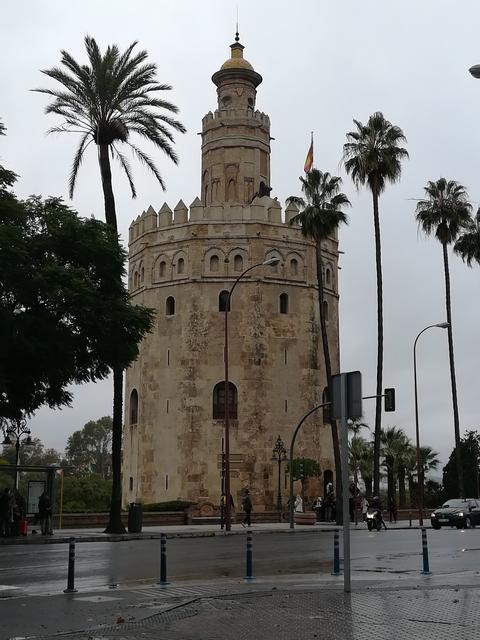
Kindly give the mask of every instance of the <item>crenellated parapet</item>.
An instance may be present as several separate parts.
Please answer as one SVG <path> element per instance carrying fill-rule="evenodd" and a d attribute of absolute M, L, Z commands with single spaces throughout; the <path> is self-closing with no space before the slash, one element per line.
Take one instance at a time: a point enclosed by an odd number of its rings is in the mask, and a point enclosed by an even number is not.
<path fill-rule="evenodd" d="M 231 223 L 252 222 L 291 226 L 290 222 L 294 216 L 298 214 L 298 207 L 289 203 L 283 215 L 281 203 L 276 199 L 265 196 L 261 198 L 257 197 L 248 205 L 221 203 L 216 203 L 205 207 L 198 197 L 191 203 L 189 209 L 181 199 L 173 210 L 165 202 L 157 213 L 151 205 L 134 220 L 129 228 L 129 242 L 133 243 L 146 234 L 179 226 L 198 223 Z"/>
<path fill-rule="evenodd" d="M 258 110 L 238 108 L 236 109 L 218 109 L 213 112 L 210 111 L 203 117 L 202 122 L 204 132 L 208 130 L 210 125 L 216 125 L 219 121 L 221 122 L 235 120 L 237 125 L 243 118 L 248 123 L 254 120 L 256 124 L 270 129 L 270 119 L 268 115 Z"/>

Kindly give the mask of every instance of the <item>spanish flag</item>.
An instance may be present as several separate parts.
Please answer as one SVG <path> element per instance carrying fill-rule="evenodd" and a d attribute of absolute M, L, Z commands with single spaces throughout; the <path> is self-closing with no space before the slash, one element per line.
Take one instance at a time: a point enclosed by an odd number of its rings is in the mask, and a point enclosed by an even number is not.
<path fill-rule="evenodd" d="M 312 131 L 311 138 L 311 144 L 307 154 L 304 166 L 304 169 L 305 173 L 309 173 L 311 169 L 313 164 L 313 133 Z"/>

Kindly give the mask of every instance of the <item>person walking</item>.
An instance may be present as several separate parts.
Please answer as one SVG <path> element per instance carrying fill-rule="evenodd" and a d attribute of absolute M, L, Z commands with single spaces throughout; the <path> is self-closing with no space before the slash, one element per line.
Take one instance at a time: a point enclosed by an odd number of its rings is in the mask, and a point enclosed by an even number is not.
<path fill-rule="evenodd" d="M 242 521 L 242 526 L 247 527 L 251 527 L 251 514 L 253 505 L 251 499 L 249 490 L 245 488 L 245 494 L 242 503 L 242 505 L 245 515 L 243 522 Z"/>
<path fill-rule="evenodd" d="M 41 525 L 41 531 L 42 535 L 53 535 L 52 524 L 52 512 L 51 501 L 49 496 L 45 490 L 44 490 L 39 499 L 38 504 L 39 517 Z"/>
<path fill-rule="evenodd" d="M 11 537 L 12 517 L 13 497 L 11 493 L 10 488 L 6 487 L 0 497 L 0 537 Z"/>
<path fill-rule="evenodd" d="M 13 523 L 12 536 L 20 536 L 20 525 L 22 521 L 26 515 L 26 505 L 25 500 L 19 491 L 15 489 L 13 496 L 14 501 L 12 507 L 13 519 Z"/>
<path fill-rule="evenodd" d="M 391 497 L 390 501 L 389 502 L 389 521 L 392 522 L 397 522 L 397 511 L 396 502 L 394 497 Z"/>
<path fill-rule="evenodd" d="M 361 508 L 362 518 L 363 522 L 366 522 L 367 517 L 367 513 L 369 505 L 368 501 L 365 496 L 362 496 L 361 501 Z"/>

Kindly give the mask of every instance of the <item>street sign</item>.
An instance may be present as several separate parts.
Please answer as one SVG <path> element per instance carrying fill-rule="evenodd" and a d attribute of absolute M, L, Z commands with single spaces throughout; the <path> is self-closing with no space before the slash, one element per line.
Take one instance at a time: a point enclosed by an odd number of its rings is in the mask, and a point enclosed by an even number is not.
<path fill-rule="evenodd" d="M 363 416 L 362 403 L 362 390 L 361 375 L 360 371 L 355 371 L 344 374 L 340 374 L 332 376 L 332 398 L 331 411 L 333 419 L 338 420 L 343 417 L 341 402 L 341 380 L 342 376 L 346 376 L 346 419 L 352 419 L 359 418 Z"/>

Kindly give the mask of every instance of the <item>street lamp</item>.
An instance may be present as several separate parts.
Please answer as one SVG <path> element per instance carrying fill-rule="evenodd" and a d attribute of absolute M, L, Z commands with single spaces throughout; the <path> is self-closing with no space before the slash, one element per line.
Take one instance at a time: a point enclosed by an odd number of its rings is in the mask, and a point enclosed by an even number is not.
<path fill-rule="evenodd" d="M 9 425 L 6 421 L 2 422 L 1 427 L 4 435 L 3 446 L 7 446 L 14 445 L 16 454 L 15 457 L 15 473 L 14 486 L 15 490 L 18 490 L 18 475 L 19 455 L 20 445 L 32 445 L 31 431 L 27 428 L 25 419 L 21 418 L 16 418 L 11 420 Z M 28 436 L 21 442 L 21 437 L 25 435 Z"/>
<path fill-rule="evenodd" d="M 281 463 L 287 461 L 286 450 L 284 444 L 279 434 L 274 447 L 272 451 L 272 461 L 278 461 L 278 484 L 277 505 L 277 509 L 280 514 L 280 521 L 282 516 L 282 506 L 281 483 Z"/>
<path fill-rule="evenodd" d="M 229 430 L 229 372 L 228 368 L 229 364 L 228 357 L 228 314 L 230 307 L 230 303 L 233 292 L 238 282 L 250 271 L 255 268 L 262 266 L 275 266 L 280 262 L 280 258 L 273 257 L 260 263 L 256 263 L 245 270 L 237 277 L 229 291 L 227 297 L 224 301 L 224 366 L 225 370 L 224 387 L 224 418 L 225 440 L 225 523 L 226 532 L 231 530 L 231 515 L 230 492 L 230 453 Z"/>
<path fill-rule="evenodd" d="M 414 342 L 413 354 L 414 358 L 414 385 L 415 407 L 416 442 L 417 475 L 417 498 L 419 517 L 419 522 L 420 526 L 423 526 L 423 467 L 421 463 L 419 429 L 418 402 L 417 380 L 416 349 L 417 341 L 422 334 L 429 329 L 437 327 L 438 328 L 447 329 L 450 325 L 446 322 L 426 326 L 417 336 Z"/>

